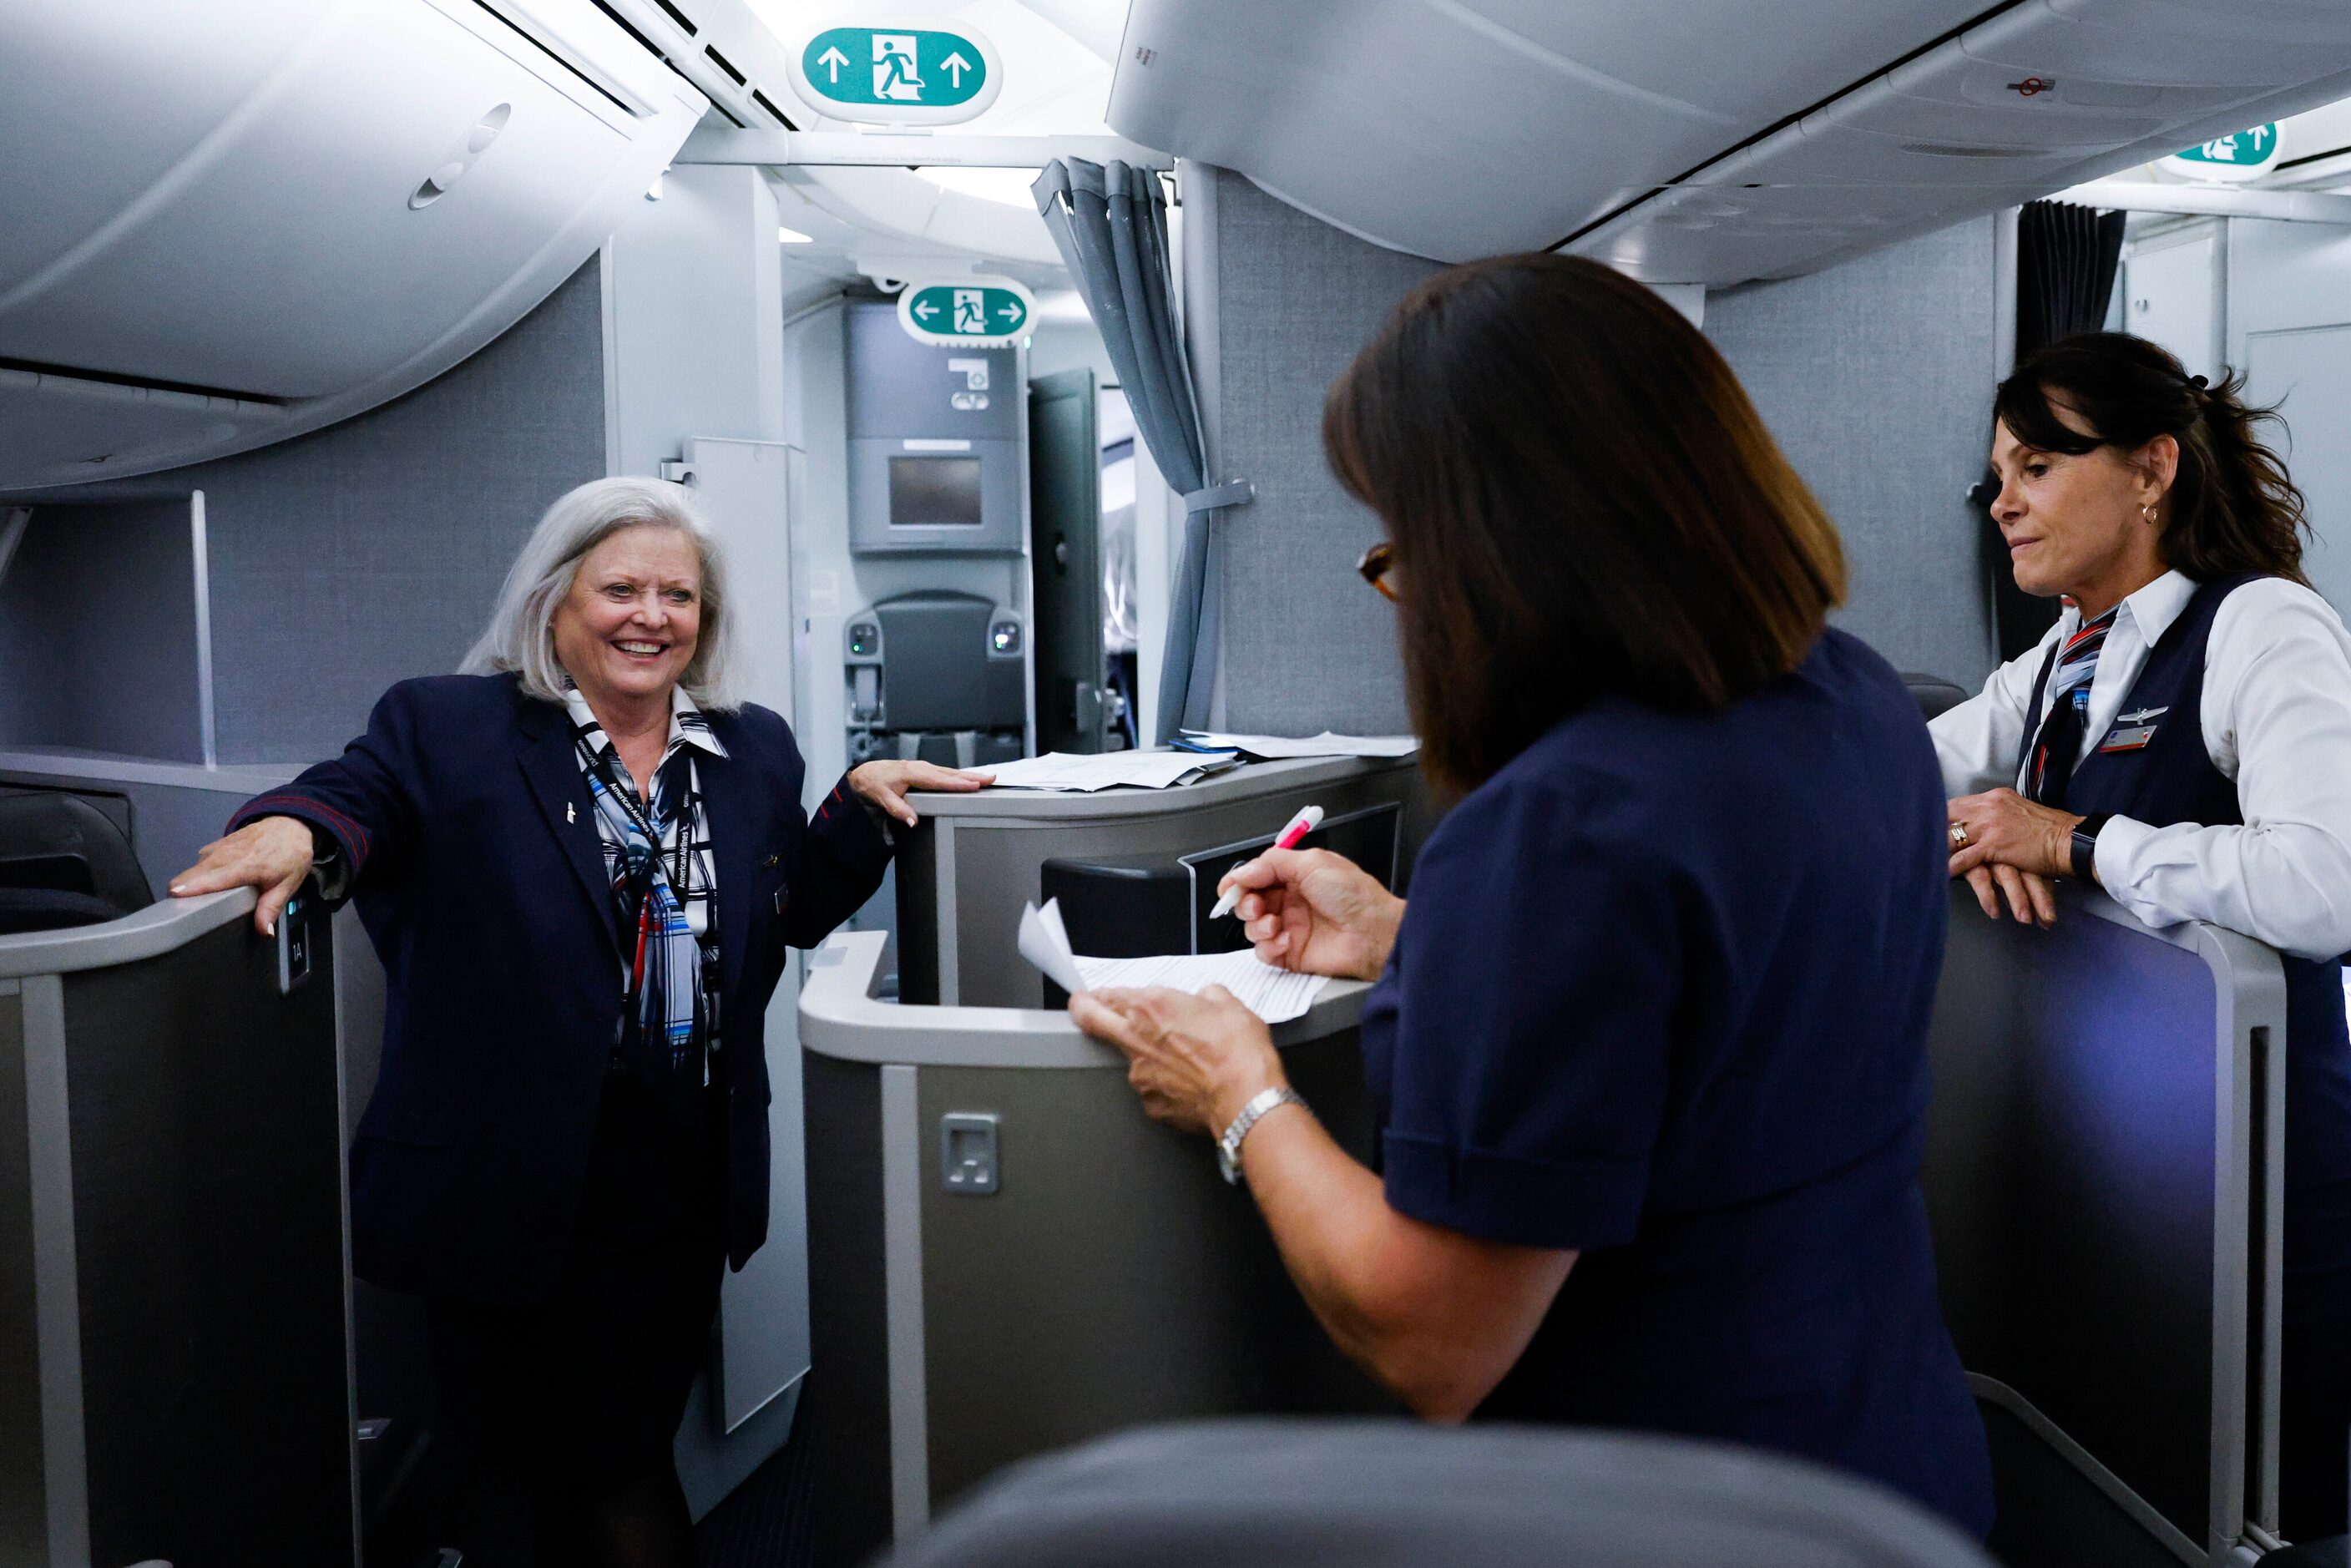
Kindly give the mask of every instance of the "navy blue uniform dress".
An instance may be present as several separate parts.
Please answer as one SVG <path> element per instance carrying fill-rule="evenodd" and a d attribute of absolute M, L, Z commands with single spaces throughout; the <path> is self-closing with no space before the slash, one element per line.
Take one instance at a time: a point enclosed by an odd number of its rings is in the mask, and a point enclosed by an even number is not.
<path fill-rule="evenodd" d="M 1918 1170 L 1928 1087 L 1927 1037 L 1947 926 L 1945 804 L 1937 762 L 1915 704 L 1886 664 L 1853 637 L 1829 630 L 1794 674 L 1715 716 L 1676 715 L 1611 699 L 1563 721 L 1457 805 L 1425 848 L 1391 967 L 1371 997 L 1363 1030 L 1387 1200 L 1398 1212 L 1482 1239 L 1583 1253 L 1528 1349 L 1479 1411 L 1480 1417 L 1627 1427 L 1740 1441 L 1827 1462 L 1891 1485 L 1981 1535 L 1993 1512 L 1984 1434 L 1939 1310 Z"/>
<path fill-rule="evenodd" d="M 2280 1524 L 2289 1540 L 2340 1533 L 2346 1525 L 2346 1433 L 2351 1431 L 2351 1030 L 2346 1030 L 2342 962 L 2281 956 L 2288 992 L 2285 1098 Z M 2229 594 L 2255 577 L 2239 576 L 2204 583 L 2153 646 L 2118 711 L 2147 710 L 2171 715 L 2142 747 L 2092 749 L 2071 777 L 2064 809 L 2075 813 L 2116 813 L 2153 826 L 2241 824 L 2237 788 L 2209 758 L 2199 720 L 2209 642 L 2214 620 Z M 2054 644 L 2038 680 L 2025 733 L 2028 748 L 2040 727 L 2045 690 L 2057 649 Z"/>
<path fill-rule="evenodd" d="M 426 1298 L 448 1425 L 472 1429 L 502 1460 L 586 1486 L 666 1462 L 695 1370 L 704 1364 L 725 1260 L 738 1268 L 765 1240 L 769 1218 L 768 1076 L 763 1027 L 789 946 L 814 946 L 874 892 L 893 847 L 842 782 L 811 817 L 800 806 L 803 763 L 786 722 L 757 705 L 706 716 L 726 755 L 695 754 L 714 866 L 722 1043 L 695 1125 L 614 1065 L 624 1033 L 622 928 L 589 789 L 566 712 L 502 675 L 413 679 L 392 686 L 347 751 L 239 809 L 230 828 L 269 815 L 294 816 L 333 841 L 386 974 L 381 1069 L 350 1155 L 354 1272 L 378 1285 Z"/>

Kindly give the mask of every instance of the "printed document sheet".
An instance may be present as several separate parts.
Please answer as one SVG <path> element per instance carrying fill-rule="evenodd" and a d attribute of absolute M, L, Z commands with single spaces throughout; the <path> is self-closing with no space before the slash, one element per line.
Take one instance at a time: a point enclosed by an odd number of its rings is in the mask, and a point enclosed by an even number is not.
<path fill-rule="evenodd" d="M 1410 756 L 1419 748 L 1416 737 L 1412 736 L 1368 737 L 1344 736 L 1327 731 L 1313 737 L 1301 738 L 1186 730 L 1181 733 L 1177 744 L 1209 750 L 1235 750 L 1254 758 L 1268 760 L 1326 757 L 1396 758 Z"/>
<path fill-rule="evenodd" d="M 1233 751 L 1131 750 L 1089 755 L 1050 753 L 1040 757 L 987 765 L 996 787 L 1087 792 L 1120 786 L 1162 789 L 1184 784 L 1235 765 L 1238 758 Z"/>
<path fill-rule="evenodd" d="M 1213 985 L 1222 985 L 1268 1024 L 1282 1023 L 1305 1015 L 1328 981 L 1325 977 L 1299 974 L 1264 964 L 1250 951 L 1123 958 L 1083 957 L 1073 955 L 1056 900 L 1049 900 L 1041 910 L 1031 904 L 1024 907 L 1017 943 L 1022 955 L 1067 992 L 1119 988 L 1166 987 L 1196 994 Z"/>

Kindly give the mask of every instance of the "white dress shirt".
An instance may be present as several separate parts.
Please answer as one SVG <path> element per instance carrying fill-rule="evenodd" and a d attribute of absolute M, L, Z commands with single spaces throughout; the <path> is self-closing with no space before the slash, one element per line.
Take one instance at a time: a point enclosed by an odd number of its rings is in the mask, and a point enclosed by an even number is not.
<path fill-rule="evenodd" d="M 2218 770 L 2236 784 L 2243 826 L 2150 825 L 2116 815 L 2098 833 L 2094 859 L 2099 883 L 2115 900 L 2150 925 L 2200 920 L 2241 932 L 2298 957 L 2325 959 L 2351 951 L 2351 635 L 2335 612 L 2314 591 L 2282 580 L 2265 579 L 2243 584 L 2224 601 L 2210 629 L 2199 717 L 2205 749 Z M 2051 645 L 2078 627 L 2080 613 L 2070 606 L 2035 650 L 1997 669 L 1979 694 L 1930 723 L 1948 792 L 1955 796 L 2020 784 L 2019 763 L 2035 683 Z M 2123 601 L 2100 655 L 2089 698 L 2081 761 L 2111 728 L 2151 646 L 2186 607 L 2197 584 L 2173 570 Z"/>

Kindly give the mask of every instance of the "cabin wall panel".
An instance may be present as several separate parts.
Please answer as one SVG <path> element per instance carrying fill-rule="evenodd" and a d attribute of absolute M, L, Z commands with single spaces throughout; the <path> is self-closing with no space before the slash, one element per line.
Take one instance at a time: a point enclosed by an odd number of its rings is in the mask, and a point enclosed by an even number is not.
<path fill-rule="evenodd" d="M 1225 514 L 1224 726 L 1249 733 L 1397 733 L 1409 729 L 1391 607 L 1365 588 L 1353 568 L 1363 549 L 1382 536 L 1376 517 L 1346 495 L 1328 470 L 1320 436 L 1323 392 L 1409 289 L 1439 269 L 1437 264 L 1371 245 L 1281 203 L 1236 173 L 1221 172 L 1217 194 L 1217 381 L 1216 479 L 1246 478 L 1257 486 L 1254 503 Z"/>
<path fill-rule="evenodd" d="M 1832 620 L 1868 643 L 1899 669 L 1929 673 L 1972 688 L 1995 664 L 1977 512 L 1964 493 L 1982 475 L 1998 361 L 1993 217 L 1967 222 L 1804 277 L 1709 293 L 1703 328 L 1740 376 L 1779 444 L 1841 528 L 1850 570 L 1848 601 Z"/>
<path fill-rule="evenodd" d="M 376 700 L 399 679 L 453 672 L 484 626 L 507 568 L 544 507 L 566 489 L 605 473 L 606 433 L 600 264 L 592 258 L 530 314 L 470 359 L 405 396 L 334 426 L 270 447 L 182 469 L 34 497 L 36 517 L 97 507 L 167 505 L 177 518 L 181 572 L 166 596 L 160 580 L 125 605 L 83 594 L 65 601 L 72 616 L 129 643 L 162 635 L 159 617 L 190 622 L 165 712 L 126 714 L 124 744 L 101 746 L 154 758 L 198 759 L 196 705 L 187 495 L 205 492 L 218 760 L 223 764 L 309 762 L 335 755 L 362 728 Z M 37 747 L 97 742 L 27 732 L 0 705 L 0 738 Z M 94 550 L 82 552 L 92 570 L 113 565 Z M 0 670 L 16 667 L 2 641 Z M 53 625 L 67 611 L 43 610 Z"/>
<path fill-rule="evenodd" d="M 507 568 L 541 511 L 565 489 L 604 474 L 606 453 L 601 285 L 592 258 L 532 313 L 475 356 L 404 398 L 313 435 L 190 471 L 208 497 L 219 750 L 223 763 L 311 760 L 334 755 L 362 727 L 376 699 L 398 679 L 453 672 L 484 626 Z"/>
<path fill-rule="evenodd" d="M 203 760 L 197 685 L 194 577 L 189 506 L 184 497 L 84 505 L 38 504 L 0 591 L 0 746 L 118 752 L 192 763 Z"/>

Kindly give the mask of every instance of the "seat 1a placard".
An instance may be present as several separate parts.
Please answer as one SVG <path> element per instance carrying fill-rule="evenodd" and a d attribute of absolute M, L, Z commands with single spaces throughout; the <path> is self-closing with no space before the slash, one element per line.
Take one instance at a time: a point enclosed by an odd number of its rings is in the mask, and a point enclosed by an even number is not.
<path fill-rule="evenodd" d="M 795 89 L 810 103 L 832 118 L 872 123 L 909 125 L 953 123 L 975 118 L 992 104 L 1002 88 L 1002 59 L 986 37 L 967 28 L 950 30 L 928 24 L 880 22 L 831 27 L 816 32 L 789 59 Z"/>

